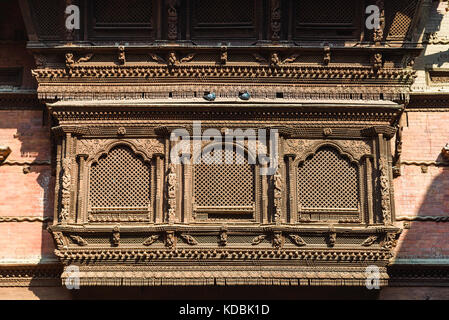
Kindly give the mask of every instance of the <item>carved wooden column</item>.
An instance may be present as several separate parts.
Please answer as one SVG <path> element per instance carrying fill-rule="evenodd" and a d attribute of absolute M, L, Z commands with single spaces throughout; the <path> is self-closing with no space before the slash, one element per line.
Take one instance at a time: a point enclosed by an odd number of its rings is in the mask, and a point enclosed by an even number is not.
<path fill-rule="evenodd" d="M 72 177 L 71 181 L 70 192 L 70 201 L 71 203 L 70 208 L 69 221 L 72 222 L 76 221 L 76 215 L 77 209 L 76 204 L 77 198 L 78 176 L 78 166 L 76 161 L 76 157 L 73 155 L 76 155 L 77 143 L 78 140 L 76 136 L 72 136 L 71 146 L 70 151 L 71 173 L 71 177 Z"/>
<path fill-rule="evenodd" d="M 183 167 L 184 169 L 184 182 L 183 186 L 184 190 L 184 217 L 183 222 L 188 223 L 191 221 L 192 217 L 192 166 L 190 163 L 186 164 L 185 163 Z"/>
<path fill-rule="evenodd" d="M 274 221 L 276 224 L 280 224 L 282 222 L 283 218 L 283 206 L 282 195 L 284 191 L 284 186 L 282 174 L 282 168 L 279 166 L 276 171 L 276 172 L 273 177 L 273 200 L 274 208 L 273 217 Z"/>
<path fill-rule="evenodd" d="M 61 200 L 60 219 L 62 224 L 66 224 L 70 218 L 71 197 L 72 193 L 71 191 L 72 179 L 72 163 L 71 159 L 72 141 L 71 133 L 67 133 L 65 143 L 64 154 L 61 160 L 62 164 L 62 173 L 61 196 Z"/>
<path fill-rule="evenodd" d="M 85 198 L 87 201 L 87 195 L 86 193 L 88 177 L 86 175 L 87 169 L 86 171 L 85 162 L 89 155 L 81 154 L 83 155 L 79 155 L 78 176 L 78 186 L 77 190 L 78 194 L 77 208 L 76 223 L 87 223 L 87 218 L 85 210 Z"/>
<path fill-rule="evenodd" d="M 289 195 L 288 199 L 289 203 L 289 223 L 296 223 L 297 221 L 297 211 L 298 213 L 296 198 L 297 193 L 296 192 L 296 183 L 294 166 L 294 162 L 295 156 L 293 155 L 287 155 L 287 159 L 288 175 L 289 176 L 288 183 Z"/>
<path fill-rule="evenodd" d="M 164 220 L 171 224 L 176 222 L 177 204 L 177 184 L 178 184 L 177 166 L 173 163 L 168 164 L 167 177 L 167 214 Z"/>
<path fill-rule="evenodd" d="M 261 176 L 262 183 L 261 184 L 261 188 L 262 200 L 261 198 L 262 204 L 261 213 L 262 217 L 261 222 L 264 224 L 268 223 L 268 208 L 269 204 L 268 193 L 268 189 L 267 176 Z M 267 164 L 262 164 L 262 170 L 267 170 Z"/>
<path fill-rule="evenodd" d="M 365 158 L 366 176 L 366 187 L 367 201 L 368 221 L 367 221 L 370 226 L 374 223 L 373 200 L 373 192 L 372 171 L 372 162 L 371 158 L 367 157 Z"/>
<path fill-rule="evenodd" d="M 155 206 L 156 210 L 155 215 L 155 223 L 162 223 L 163 219 L 162 214 L 163 216 L 163 200 L 162 202 L 163 196 L 163 180 L 162 182 L 164 175 L 164 164 L 160 155 L 156 155 L 156 189 L 155 202 L 156 200 Z"/>
<path fill-rule="evenodd" d="M 61 165 L 62 152 L 63 148 L 62 141 L 59 137 L 57 138 L 56 139 L 56 167 L 55 174 L 56 178 L 55 187 L 54 206 L 54 210 L 53 225 L 54 225 L 58 224 L 59 220 L 59 199 L 60 187 L 61 187 L 60 183 Z"/>
<path fill-rule="evenodd" d="M 383 133 L 378 133 L 378 144 L 379 160 L 378 164 L 379 176 L 380 199 L 382 216 L 382 220 L 385 225 L 390 225 L 392 216 L 391 215 L 391 208 L 390 187 L 390 183 L 389 166 L 386 154 L 386 145 Z"/>
<path fill-rule="evenodd" d="M 178 20 L 178 15 L 176 7 L 176 0 L 168 0 L 167 3 L 167 13 L 168 27 L 167 25 L 168 31 L 168 35 L 167 35 L 169 40 L 177 40 L 178 34 L 177 26 Z"/>

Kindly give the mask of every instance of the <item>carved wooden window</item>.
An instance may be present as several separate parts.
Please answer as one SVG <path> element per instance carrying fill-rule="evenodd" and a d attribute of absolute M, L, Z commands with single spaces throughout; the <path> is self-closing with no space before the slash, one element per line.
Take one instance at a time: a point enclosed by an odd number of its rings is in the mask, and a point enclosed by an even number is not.
<path fill-rule="evenodd" d="M 330 0 L 296 0 L 294 3 L 294 24 L 295 38 L 357 38 L 360 33 L 361 9 L 362 1 L 356 0 L 328 1 Z"/>
<path fill-rule="evenodd" d="M 297 192 L 299 213 L 301 219 L 320 220 L 329 220 L 347 218 L 353 216 L 358 217 L 360 213 L 360 180 L 358 167 L 340 154 L 334 147 L 327 146 L 321 148 L 314 154 L 310 156 L 303 162 L 299 164 L 297 171 Z"/>
<path fill-rule="evenodd" d="M 107 154 L 100 157 L 97 161 L 93 162 L 90 169 L 89 184 L 89 192 L 88 213 L 91 220 L 102 220 L 97 215 L 105 215 L 117 213 L 146 214 L 151 213 L 151 165 L 143 160 L 141 156 L 137 155 L 127 145 L 120 145 L 112 148 Z"/>
<path fill-rule="evenodd" d="M 193 166 L 193 201 L 194 215 L 201 214 L 211 218 L 218 214 L 223 216 L 234 215 L 230 218 L 250 218 L 254 217 L 256 198 L 256 178 L 255 165 L 248 163 L 248 159 L 240 152 L 227 152 L 221 151 L 222 164 L 208 163 L 202 162 Z"/>
<path fill-rule="evenodd" d="M 211 1 L 203 0 L 191 0 L 192 11 L 191 15 L 192 27 L 192 38 L 195 39 L 209 38 L 214 39 L 252 39 L 256 37 L 256 14 L 258 1 L 254 0 Z"/>
<path fill-rule="evenodd" d="M 90 19 L 91 23 L 90 28 L 90 38 L 125 38 L 129 39 L 130 36 L 145 39 L 154 39 L 155 17 L 155 1 L 151 0 L 95 0 L 89 1 Z"/>
<path fill-rule="evenodd" d="M 418 0 L 398 0 L 394 1 L 385 1 L 385 13 L 386 23 L 385 32 L 387 40 L 405 40 L 409 34 L 411 29 L 413 17 L 417 8 Z"/>

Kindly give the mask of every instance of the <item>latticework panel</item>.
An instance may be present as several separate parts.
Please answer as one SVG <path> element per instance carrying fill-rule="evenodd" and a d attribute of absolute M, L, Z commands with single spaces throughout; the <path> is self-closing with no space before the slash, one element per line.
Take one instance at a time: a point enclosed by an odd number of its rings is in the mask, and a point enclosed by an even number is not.
<path fill-rule="evenodd" d="M 347 209 L 357 210 L 359 207 L 359 176 L 357 166 L 351 163 L 340 155 L 337 150 L 331 147 L 323 147 L 311 157 L 299 165 L 297 173 L 297 187 L 299 207 L 302 212 L 321 210 L 325 212 L 328 210 L 332 211 L 335 210 Z"/>
<path fill-rule="evenodd" d="M 295 37 L 298 38 L 324 39 L 333 38 L 355 38 L 360 31 L 358 26 L 360 21 L 361 2 L 357 0 L 343 0 L 339 1 L 319 0 L 295 0 L 295 8 L 293 13 L 294 17 Z"/>
<path fill-rule="evenodd" d="M 194 200 L 196 205 L 200 207 L 249 207 L 254 205 L 255 200 L 254 165 L 249 164 L 243 155 L 237 152 L 224 152 L 220 155 L 224 164 L 205 163 L 204 158 L 201 164 L 194 164 Z"/>
<path fill-rule="evenodd" d="M 195 15 L 195 19 L 198 24 L 223 24 L 221 23 L 230 24 L 234 23 L 241 24 L 249 24 L 253 23 L 254 15 L 254 0 L 224 1 L 213 1 L 213 2 L 206 0 L 194 0 Z"/>
<path fill-rule="evenodd" d="M 33 16 L 39 37 L 46 39 L 60 39 L 65 31 L 65 18 L 64 14 L 65 10 L 65 1 L 55 0 L 48 0 L 44 1 L 40 0 L 29 0 L 30 9 Z"/>
<path fill-rule="evenodd" d="M 113 210 L 122 209 L 144 209 L 149 207 L 151 186 L 150 182 L 151 172 L 151 166 L 143 161 L 140 157 L 136 156 L 130 148 L 126 146 L 115 146 L 107 155 L 100 158 L 97 163 L 92 164 L 90 172 L 89 203 L 91 210 L 100 209 L 109 209 Z"/>
<path fill-rule="evenodd" d="M 213 1 L 199 0 L 194 0 L 192 8 L 192 28 L 194 38 L 224 38 L 229 39 L 250 38 L 255 37 L 256 17 L 256 1 L 252 0 Z"/>
<path fill-rule="evenodd" d="M 152 16 L 152 1 L 142 0 L 94 0 L 94 13 L 97 24 L 150 24 Z"/>
<path fill-rule="evenodd" d="M 386 1 L 385 4 L 386 26 L 385 31 L 387 39 L 405 40 L 410 30 L 414 14 L 419 0 L 397 0 L 393 1 Z"/>
<path fill-rule="evenodd" d="M 307 24 L 353 24 L 354 21 L 355 9 L 357 5 L 357 0 L 330 1 L 328 0 L 301 0 L 296 3 L 296 25 Z"/>

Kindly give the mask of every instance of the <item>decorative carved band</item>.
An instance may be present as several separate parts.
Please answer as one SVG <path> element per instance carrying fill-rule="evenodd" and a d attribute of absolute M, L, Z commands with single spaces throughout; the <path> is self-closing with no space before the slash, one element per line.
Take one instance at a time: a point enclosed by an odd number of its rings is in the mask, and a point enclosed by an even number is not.
<path fill-rule="evenodd" d="M 397 222 L 398 221 L 411 221 L 430 222 L 449 222 L 449 216 L 400 216 L 396 217 Z"/>
<path fill-rule="evenodd" d="M 0 219 L 0 223 L 9 222 L 51 222 L 53 218 L 47 217 L 25 216 L 10 216 L 12 217 L 1 216 Z"/>

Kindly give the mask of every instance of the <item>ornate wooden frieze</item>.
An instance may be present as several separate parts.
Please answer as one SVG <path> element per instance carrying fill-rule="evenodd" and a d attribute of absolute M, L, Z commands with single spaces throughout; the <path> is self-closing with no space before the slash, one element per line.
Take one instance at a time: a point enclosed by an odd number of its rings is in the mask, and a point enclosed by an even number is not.
<path fill-rule="evenodd" d="M 157 50 L 150 52 L 138 52 L 127 48 L 126 59 L 124 46 L 119 46 L 118 64 L 114 63 L 118 58 L 106 53 L 65 52 L 65 61 L 47 66 L 40 63 L 33 73 L 39 84 L 39 94 L 41 98 L 57 97 L 64 99 L 104 99 L 124 97 L 128 99 L 161 98 L 183 96 L 195 96 L 198 92 L 211 91 L 214 81 L 225 78 L 247 84 L 251 97 L 267 97 L 271 91 L 276 94 L 278 90 L 271 90 L 265 86 L 275 83 L 297 87 L 289 93 L 283 90 L 283 98 L 288 99 L 301 96 L 301 92 L 310 94 L 317 88 L 316 94 L 327 92 L 332 99 L 350 98 L 350 94 L 354 95 L 352 99 L 368 99 L 368 91 L 378 95 L 370 99 L 378 99 L 382 93 L 383 99 L 402 100 L 401 94 L 408 94 L 409 88 L 415 77 L 415 72 L 409 68 L 383 68 L 382 59 L 397 59 L 379 49 L 373 56 L 371 51 L 357 53 L 366 56 L 365 62 L 358 65 L 344 65 L 331 62 L 331 45 L 325 44 L 324 49 L 323 64 L 310 65 L 300 51 L 292 52 L 265 50 L 258 52 L 248 48 L 238 51 L 222 45 L 212 53 L 210 48 L 193 52 L 184 50 Z M 202 78 L 204 84 L 193 89 L 190 79 Z M 322 90 L 323 81 L 329 84 L 346 83 L 344 87 L 336 86 Z M 220 85 L 225 92 L 232 88 L 232 83 L 226 83 L 226 86 Z M 123 84 L 121 79 L 128 79 L 133 83 L 132 87 Z M 340 54 L 336 48 L 332 47 L 332 57 Z M 171 79 L 176 79 L 177 85 L 171 88 Z M 88 86 L 78 81 L 80 79 L 88 80 Z M 93 59 L 93 54 L 105 56 Z M 323 51 L 317 51 L 316 55 L 323 55 Z M 341 95 L 344 91 L 349 94 L 345 97 Z M 112 63 L 104 63 L 110 59 Z M 148 57 L 141 61 L 142 56 Z M 418 54 L 413 52 L 409 56 Z M 119 83 L 113 79 L 120 79 Z M 331 95 L 329 89 L 334 90 Z M 212 56 L 216 59 L 206 58 Z"/>

